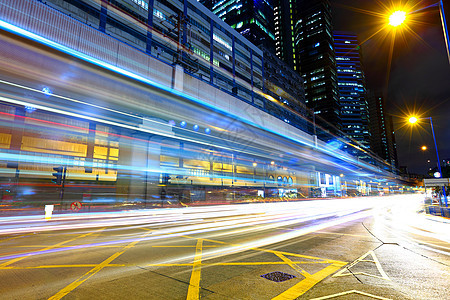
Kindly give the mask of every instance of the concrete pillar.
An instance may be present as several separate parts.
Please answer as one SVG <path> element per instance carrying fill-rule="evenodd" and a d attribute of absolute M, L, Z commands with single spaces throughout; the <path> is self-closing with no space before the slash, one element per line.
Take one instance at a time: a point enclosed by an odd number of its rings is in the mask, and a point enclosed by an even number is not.
<path fill-rule="evenodd" d="M 183 87 L 184 71 L 183 67 L 179 65 L 175 65 L 173 68 L 173 69 L 172 88 L 179 91 L 183 91 Z"/>

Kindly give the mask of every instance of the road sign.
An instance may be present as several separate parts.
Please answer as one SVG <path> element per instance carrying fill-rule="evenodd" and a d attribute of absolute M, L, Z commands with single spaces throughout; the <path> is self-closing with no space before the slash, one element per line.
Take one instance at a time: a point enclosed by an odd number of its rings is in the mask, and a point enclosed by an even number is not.
<path fill-rule="evenodd" d="M 81 202 L 77 201 L 75 202 L 73 202 L 70 207 L 71 207 L 71 210 L 74 211 L 78 211 L 80 210 L 82 206 Z"/>

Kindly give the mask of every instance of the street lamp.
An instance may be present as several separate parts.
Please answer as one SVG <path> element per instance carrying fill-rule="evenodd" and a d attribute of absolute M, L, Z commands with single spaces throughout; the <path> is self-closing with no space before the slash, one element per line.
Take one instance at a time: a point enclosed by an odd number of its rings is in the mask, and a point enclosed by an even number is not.
<path fill-rule="evenodd" d="M 427 150 L 427 146 L 423 145 L 421 148 L 422 151 L 426 151 Z"/>
<path fill-rule="evenodd" d="M 442 26 L 443 34 L 447 52 L 447 56 L 450 64 L 450 42 L 448 29 L 447 24 L 446 16 L 445 14 L 443 0 L 439 0 L 439 1 L 432 5 L 425 7 L 428 8 L 432 6 L 439 6 L 439 9 Z M 389 25 L 394 26 L 392 27 L 397 27 L 403 24 L 405 21 L 407 17 L 407 13 L 404 11 L 399 10 L 392 12 L 389 17 Z M 421 10 L 423 9 L 421 9 L 414 11 L 416 12 Z"/>
<path fill-rule="evenodd" d="M 426 119 L 430 120 L 431 129 L 435 145 L 437 159 L 438 167 L 438 172 L 440 173 L 440 177 L 442 177 L 442 173 L 438 151 L 435 135 L 434 130 L 432 119 L 432 117 L 431 117 L 420 118 L 422 119 Z M 413 116 L 409 118 L 409 122 L 412 124 L 414 124 L 419 120 L 417 117 Z M 445 189 L 445 186 L 443 186 L 443 192 L 445 204 L 446 207 L 448 207 L 447 197 Z M 422 149 L 423 151 L 423 146 Z"/>
<path fill-rule="evenodd" d="M 389 18 L 389 25 L 396 27 L 402 24 L 406 19 L 406 12 L 402 11 L 396 11 L 392 13 Z"/>

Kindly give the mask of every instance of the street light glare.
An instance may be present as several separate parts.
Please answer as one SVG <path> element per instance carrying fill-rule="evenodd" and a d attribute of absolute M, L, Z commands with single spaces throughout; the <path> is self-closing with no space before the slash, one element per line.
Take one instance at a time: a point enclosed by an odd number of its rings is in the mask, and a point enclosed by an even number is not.
<path fill-rule="evenodd" d="M 402 11 L 396 11 L 392 13 L 389 18 L 389 24 L 394 27 L 396 27 L 400 25 L 405 21 L 406 17 L 406 12 Z"/>
<path fill-rule="evenodd" d="M 425 145 L 420 148 L 424 151 L 428 150 L 427 149 L 427 145 L 426 147 Z"/>
<path fill-rule="evenodd" d="M 408 121 L 409 121 L 409 123 L 413 124 L 417 122 L 418 121 L 417 117 L 413 117 L 415 116 L 411 117 L 410 117 Z"/>

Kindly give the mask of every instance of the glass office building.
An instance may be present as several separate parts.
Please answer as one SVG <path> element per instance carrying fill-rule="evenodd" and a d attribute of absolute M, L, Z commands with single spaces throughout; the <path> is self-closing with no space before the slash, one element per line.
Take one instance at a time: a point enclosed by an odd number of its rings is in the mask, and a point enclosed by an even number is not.
<path fill-rule="evenodd" d="M 333 44 L 331 6 L 328 0 L 313 1 L 309 0 L 298 0 L 296 3 L 296 15 L 298 19 L 294 27 L 294 38 L 296 50 L 299 56 L 297 63 L 297 71 L 300 72 L 305 81 L 306 104 L 309 108 L 313 109 L 316 116 L 316 123 L 335 135 L 340 135 L 341 124 L 340 115 L 335 54 Z"/>
<path fill-rule="evenodd" d="M 370 136 L 368 128 L 368 120 L 369 116 L 368 105 L 366 97 L 366 89 L 365 78 L 361 60 L 361 53 L 359 43 L 356 34 L 349 32 L 334 32 L 334 44 L 336 57 L 339 93 L 339 98 L 341 110 L 342 131 L 348 136 L 362 144 L 368 149 L 370 146 Z"/>

